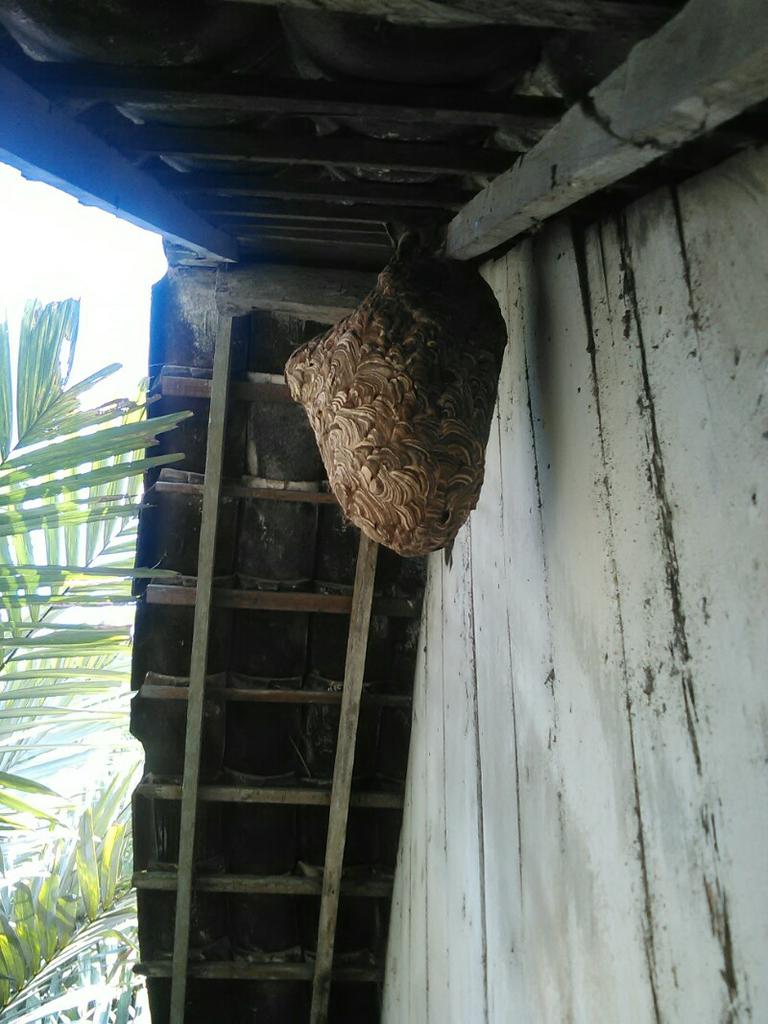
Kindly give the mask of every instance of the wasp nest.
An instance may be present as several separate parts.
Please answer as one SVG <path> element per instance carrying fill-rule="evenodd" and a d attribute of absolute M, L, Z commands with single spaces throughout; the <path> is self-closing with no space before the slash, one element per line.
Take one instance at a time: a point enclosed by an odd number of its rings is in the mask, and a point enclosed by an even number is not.
<path fill-rule="evenodd" d="M 507 331 L 493 292 L 475 270 L 459 263 L 437 258 L 408 237 L 379 277 L 376 286 L 356 311 L 291 354 L 285 374 L 294 399 L 304 405 L 317 440 L 331 487 L 345 514 L 369 537 L 405 556 L 422 555 L 450 544 L 478 502 L 484 474 L 484 462 Z"/>

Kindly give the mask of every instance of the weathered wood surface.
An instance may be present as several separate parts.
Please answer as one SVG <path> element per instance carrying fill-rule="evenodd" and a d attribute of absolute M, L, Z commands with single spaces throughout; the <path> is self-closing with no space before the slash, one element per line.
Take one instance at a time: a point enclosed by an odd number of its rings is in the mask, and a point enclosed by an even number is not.
<path fill-rule="evenodd" d="M 481 256 L 586 197 L 593 194 L 724 122 L 768 97 L 768 6 L 764 0 L 730 0 L 726 3 L 713 3 L 709 0 L 690 0 L 681 12 L 654 35 L 636 45 L 625 62 L 565 116 L 518 164 L 483 190 L 454 218 L 448 229 L 448 253 L 459 260 Z"/>
<path fill-rule="evenodd" d="M 451 174 L 480 173 L 497 174 L 509 167 L 515 157 L 514 153 L 470 146 L 424 143 L 391 142 L 358 138 L 280 136 L 242 131 L 141 125 L 105 129 L 101 134 L 103 139 L 119 150 L 135 154 L 186 157 L 210 157 L 254 163 L 333 166 L 357 168 L 412 170 Z"/>
<path fill-rule="evenodd" d="M 331 795 L 313 984 L 310 1024 L 323 1024 L 327 1021 L 342 875 L 357 737 L 378 553 L 378 544 L 361 532 L 359 544 L 350 625 L 345 664 L 343 695 L 340 714 Z"/>
<path fill-rule="evenodd" d="M 452 209 L 460 209 L 471 197 L 472 193 L 459 188 L 436 187 L 432 185 L 407 185 L 356 181 L 342 182 L 322 181 L 294 182 L 276 178 L 263 178 L 253 174 L 182 172 L 158 169 L 154 176 L 163 185 L 178 195 L 194 197 L 209 195 L 255 197 L 289 201 L 300 200 L 319 201 L 336 204 L 381 204 L 396 209 L 406 207 Z"/>
<path fill-rule="evenodd" d="M 668 15 L 668 8 L 648 2 L 622 2 L 618 0 L 451 0 L 450 4 L 435 0 L 329 0 L 236 0 L 246 3 L 353 14 L 365 14 L 396 22 L 446 27 L 473 24 L 507 24 L 589 31 L 598 31 L 608 23 L 629 28 L 653 26 Z"/>
<path fill-rule="evenodd" d="M 185 736 L 180 818 L 178 876 L 175 918 L 170 1016 L 170 1024 L 184 1024 L 189 944 L 194 848 L 202 742 L 205 686 L 212 611 L 212 593 L 223 462 L 232 341 L 232 319 L 220 315 L 218 319 L 209 411 L 204 485 L 203 491 L 195 604 Z"/>
<path fill-rule="evenodd" d="M 199 800 L 206 802 L 268 804 L 305 806 L 330 806 L 330 789 L 311 788 L 294 786 L 278 787 L 265 787 L 210 785 L 202 785 L 198 791 Z M 403 799 L 399 794 L 387 791 L 373 791 L 369 792 L 353 791 L 351 797 L 351 806 L 384 809 L 400 809 L 403 805 Z M 181 785 L 168 783 L 141 782 L 135 791 L 137 795 L 154 799 L 171 800 L 181 800 Z"/>
<path fill-rule="evenodd" d="M 194 890 L 200 892 L 307 896 L 320 896 L 322 891 L 322 876 L 306 877 L 290 875 L 251 875 L 226 873 L 217 875 L 197 874 L 192 881 Z M 341 882 L 341 895 L 368 898 L 387 898 L 391 895 L 392 883 L 391 879 L 371 878 L 367 879 L 346 879 Z M 177 887 L 177 875 L 170 871 L 138 871 L 132 877 L 132 886 L 143 890 L 164 891 L 175 891 Z"/>
<path fill-rule="evenodd" d="M 356 309 L 375 284 L 377 275 L 367 272 L 295 267 L 270 264 L 241 268 L 235 273 L 222 272 L 217 276 L 216 300 L 219 311 L 232 310 L 231 315 L 239 315 L 256 310 L 279 312 L 321 323 L 333 324 Z"/>
<path fill-rule="evenodd" d="M 414 702 L 414 725 L 384 993 L 384 1024 L 548 1021 L 744 1021 L 768 1019 L 767 941 L 768 891 L 764 852 L 768 807 L 764 722 L 768 719 L 766 605 L 765 353 L 768 348 L 768 150 L 743 155 L 671 192 L 656 193 L 580 235 L 557 223 L 484 269 L 511 327 L 481 501 L 454 548 L 451 568 L 431 557 Z"/>
<path fill-rule="evenodd" d="M 338 690 L 258 689 L 233 687 L 229 688 L 214 688 L 206 686 L 206 699 L 253 703 L 286 703 L 328 705 L 341 705 L 342 693 Z M 142 699 L 159 700 L 188 700 L 188 685 L 181 685 L 180 679 L 178 685 L 158 683 L 145 683 L 137 693 Z M 411 699 L 407 694 L 363 693 L 363 703 L 379 706 L 406 708 L 411 706 Z M 177 677 L 164 677 L 170 680 Z"/>
<path fill-rule="evenodd" d="M 333 614 L 350 614 L 352 607 L 352 598 L 345 595 L 290 591 L 273 591 L 249 589 L 234 589 L 215 587 L 213 594 L 213 604 L 218 607 L 257 610 L 268 610 L 286 612 L 303 612 Z M 191 606 L 195 604 L 195 586 L 150 584 L 146 589 L 146 603 L 182 606 Z M 413 618 L 420 614 L 420 602 L 411 598 L 397 598 L 379 597 L 374 600 L 373 615 Z"/>
<path fill-rule="evenodd" d="M 309 963 L 255 962 L 244 960 L 210 961 L 189 963 L 189 976 L 193 978 L 215 980 L 311 981 L 313 973 L 313 965 Z M 341 966 L 335 970 L 333 975 L 335 982 L 360 983 L 380 982 L 382 974 L 381 967 L 373 966 Z M 137 974 L 149 977 L 171 977 L 171 965 L 169 961 L 138 962 L 133 968 Z"/>
<path fill-rule="evenodd" d="M 171 107 L 177 110 L 221 110 L 225 112 L 358 118 L 399 123 L 493 126 L 512 131 L 536 132 L 550 127 L 562 113 L 562 101 L 548 97 L 532 96 L 508 96 L 498 93 L 356 82 L 352 84 L 320 80 L 284 79 L 270 80 L 248 75 L 217 75 L 187 68 L 143 69 L 109 67 L 104 65 L 29 63 L 24 72 L 36 88 L 56 97 L 56 101 L 76 108 L 101 102 L 138 105 L 149 111 Z"/>
<path fill-rule="evenodd" d="M 82 203 L 100 208 L 145 229 L 161 233 L 164 238 L 202 255 L 224 260 L 237 260 L 238 254 L 236 242 L 224 232 L 213 227 L 155 181 L 152 177 L 133 166 L 127 159 L 14 74 L 0 66 L 0 160 L 18 169 L 29 179 L 42 181 L 72 195 Z"/>

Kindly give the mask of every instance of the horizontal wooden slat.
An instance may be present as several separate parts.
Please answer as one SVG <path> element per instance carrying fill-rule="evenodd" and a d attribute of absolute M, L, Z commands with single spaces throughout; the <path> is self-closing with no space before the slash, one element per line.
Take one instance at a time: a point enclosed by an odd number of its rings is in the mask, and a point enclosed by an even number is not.
<path fill-rule="evenodd" d="M 681 12 L 653 36 L 635 46 L 626 61 L 565 117 L 512 170 L 494 181 L 456 216 L 448 228 L 448 254 L 459 259 L 475 259 L 545 220 L 720 125 L 768 96 L 768 6 L 764 0 L 734 0 L 728 3 L 713 3 L 709 0 L 691 0 Z"/>
<path fill-rule="evenodd" d="M 265 400 L 293 402 L 287 385 L 266 381 L 232 381 L 230 388 L 230 398 L 239 401 L 254 401 Z M 171 375 L 161 374 L 158 385 L 161 394 L 165 396 L 210 399 L 211 391 L 211 379 Z"/>
<path fill-rule="evenodd" d="M 342 698 L 342 691 L 283 689 L 254 689 L 234 688 L 206 688 L 206 699 L 258 703 L 284 703 L 340 706 Z M 184 686 L 145 684 L 137 692 L 142 699 L 165 700 L 188 700 L 188 688 Z M 411 699 L 408 695 L 364 692 L 363 697 L 364 704 L 405 708 L 410 707 Z"/>
<path fill-rule="evenodd" d="M 288 501 L 318 504 L 336 504 L 336 499 L 332 492 L 312 490 L 314 491 L 272 487 L 258 487 L 232 483 L 222 485 L 222 496 L 250 499 Z M 156 493 L 196 495 L 202 495 L 204 485 L 186 481 L 168 481 L 160 479 L 154 484 L 153 489 Z"/>
<path fill-rule="evenodd" d="M 322 874 L 315 877 L 304 877 L 288 875 L 265 875 L 221 874 L 217 875 L 196 875 L 193 880 L 193 888 L 201 892 L 304 896 L 319 896 L 322 891 Z M 392 891 L 392 880 L 379 878 L 357 879 L 343 879 L 341 886 L 342 895 L 354 897 L 388 898 Z M 152 891 L 176 891 L 177 877 L 175 872 L 140 871 L 133 874 L 132 887 Z"/>
<path fill-rule="evenodd" d="M 324 323 L 333 324 L 356 309 L 376 283 L 377 274 L 358 270 L 351 271 L 282 265 L 274 263 L 239 267 L 233 272 L 219 272 L 216 284 L 216 301 L 219 312 L 234 316 L 244 314 L 254 310 L 269 310 Z"/>
<path fill-rule="evenodd" d="M 311 981 L 314 969 L 312 963 L 276 963 L 272 962 L 256 963 L 245 961 L 203 961 L 190 963 L 188 969 L 189 977 L 212 980 L 216 979 L 278 981 Z M 383 969 L 374 966 L 337 967 L 333 974 L 334 981 L 353 983 L 369 983 L 380 982 L 383 977 Z M 138 962 L 134 968 L 135 973 L 148 977 L 171 977 L 172 966 L 170 961 Z"/>
<path fill-rule="evenodd" d="M 427 143 L 388 142 L 363 138 L 309 137 L 278 136 L 249 132 L 163 126 L 128 125 L 103 131 L 102 139 L 123 152 L 145 155 L 225 159 L 259 163 L 331 166 L 372 169 L 417 170 L 433 173 L 457 174 L 474 173 L 497 174 L 509 167 L 516 157 L 514 153 L 476 147 Z"/>
<path fill-rule="evenodd" d="M 199 799 L 204 802 L 308 806 L 330 806 L 330 789 L 302 787 L 257 787 L 214 785 L 202 785 L 198 789 Z M 362 808 L 385 809 L 401 809 L 403 805 L 402 795 L 389 792 L 352 792 L 351 805 Z M 181 786 L 176 784 L 143 782 L 136 787 L 135 794 L 149 798 L 169 800 L 181 800 Z"/>
<path fill-rule="evenodd" d="M 96 65 L 36 63 L 28 67 L 27 75 L 36 87 L 64 102 L 78 105 L 102 102 L 139 105 L 148 110 L 172 107 L 176 110 L 218 110 L 241 113 L 360 118 L 397 123 L 484 126 L 527 131 L 545 130 L 564 112 L 558 99 L 420 87 L 293 79 L 269 80 L 243 75 L 217 75 L 189 69 L 144 69 L 118 68 Z"/>
<path fill-rule="evenodd" d="M 264 226 L 263 229 L 252 225 L 231 226 L 231 230 L 237 239 L 242 240 L 246 249 L 249 242 L 259 243 L 271 241 L 301 243 L 310 242 L 321 245 L 342 245 L 355 248 L 394 252 L 389 239 L 384 233 L 378 234 L 305 228 L 301 227 L 283 229 Z"/>
<path fill-rule="evenodd" d="M 243 220 L 278 221 L 342 222 L 367 226 L 405 219 L 410 223 L 432 222 L 441 215 L 434 210 L 407 206 L 362 204 L 349 205 L 338 202 L 326 202 L 259 198 L 247 196 L 231 196 L 201 195 L 194 200 L 194 207 L 202 215 L 216 215 L 218 221 L 227 222 L 237 219 Z"/>
<path fill-rule="evenodd" d="M 154 172 L 154 177 L 170 190 L 182 196 L 214 195 L 240 197 L 257 197 L 279 200 L 295 200 L 300 199 L 338 204 L 371 204 L 388 206 L 398 209 L 407 207 L 449 209 L 461 209 L 473 194 L 462 189 L 428 185 L 414 185 L 352 181 L 346 182 L 318 181 L 291 181 L 282 177 L 268 178 L 246 173 L 195 172 L 183 173 L 167 168 L 160 168 Z"/>
<path fill-rule="evenodd" d="M 216 607 L 249 610 L 266 610 L 286 612 L 300 612 L 334 614 L 350 614 L 353 598 L 343 595 L 299 592 L 214 588 L 213 600 Z M 195 587 L 151 584 L 146 589 L 146 599 L 148 603 L 178 606 L 193 606 L 195 602 Z M 374 615 L 397 617 L 417 617 L 420 612 L 420 602 L 407 598 L 377 598 L 374 602 Z"/>
<path fill-rule="evenodd" d="M 369 15 L 398 22 L 445 27 L 473 24 L 506 24 L 583 31 L 599 31 L 610 24 L 627 28 L 653 27 L 669 13 L 669 8 L 661 4 L 620 0 L 451 0 L 450 4 L 441 0 L 365 0 L 364 5 L 358 0 L 236 0 L 242 3 L 268 4 L 308 10 Z"/>

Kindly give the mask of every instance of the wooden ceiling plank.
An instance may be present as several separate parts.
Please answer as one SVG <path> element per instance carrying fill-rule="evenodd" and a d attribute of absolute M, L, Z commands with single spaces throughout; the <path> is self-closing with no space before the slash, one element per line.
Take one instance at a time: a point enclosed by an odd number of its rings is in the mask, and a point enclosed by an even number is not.
<path fill-rule="evenodd" d="M 321 220 L 313 220 L 287 215 L 264 218 L 257 214 L 247 215 L 233 214 L 216 214 L 215 221 L 236 234 L 252 234 L 256 239 L 263 234 L 272 235 L 286 234 L 308 236 L 330 234 L 351 238 L 372 236 L 376 241 L 386 245 L 392 245 L 391 240 L 386 230 L 384 221 L 371 221 L 365 222 L 345 220 L 336 220 L 329 216 Z"/>
<path fill-rule="evenodd" d="M 764 0 L 733 0 L 723 4 L 704 0 L 690 0 L 681 12 L 651 37 L 636 45 L 625 62 L 597 87 L 509 171 L 494 181 L 455 216 L 448 229 L 448 254 L 461 260 L 479 257 L 547 219 L 732 118 L 768 96 L 768 6 Z"/>
<path fill-rule="evenodd" d="M 405 216 L 412 220 L 424 220 L 433 221 L 440 215 L 433 210 L 381 205 L 345 205 L 325 202 L 272 200 L 247 197 L 209 196 L 195 201 L 195 209 L 202 215 L 214 214 L 221 220 L 232 218 L 268 220 L 295 220 L 345 222 L 365 225 L 380 224 Z"/>
<path fill-rule="evenodd" d="M 536 132 L 546 130 L 564 113 L 562 100 L 548 97 L 507 95 L 468 89 L 442 89 L 433 87 L 371 84 L 362 82 L 349 83 L 285 78 L 270 81 L 253 76 L 212 74 L 201 70 L 116 68 L 102 65 L 27 63 L 23 74 L 36 88 L 75 108 L 100 102 L 140 105 L 150 117 L 153 110 L 218 110 L 246 115 L 318 116 L 339 117 L 408 124 L 431 124 L 504 128 L 508 131 Z"/>
<path fill-rule="evenodd" d="M 42 181 L 70 194 L 84 204 L 98 207 L 142 228 L 160 233 L 167 239 L 205 256 L 223 260 L 237 260 L 237 242 L 224 232 L 214 227 L 172 195 L 154 179 L 131 164 L 126 158 L 17 76 L 0 65 L 0 160 L 18 169 L 26 178 Z"/>
<path fill-rule="evenodd" d="M 155 178 L 176 194 L 187 197 L 195 197 L 206 195 L 228 197 L 250 197 L 283 200 L 305 199 L 337 204 L 342 208 L 365 204 L 387 204 L 397 208 L 414 207 L 425 209 L 461 209 L 473 194 L 462 189 L 443 186 L 379 183 L 356 180 L 341 182 L 327 180 L 299 182 L 276 177 L 266 178 L 253 175 L 213 172 L 194 172 L 184 173 L 168 168 L 158 168 L 154 173 Z"/>
<path fill-rule="evenodd" d="M 329 166 L 423 172 L 438 174 L 497 174 L 508 168 L 515 158 L 516 153 L 474 146 L 381 141 L 362 137 L 338 138 L 331 136 L 279 136 L 256 132 L 149 125 L 127 125 L 116 128 L 104 129 L 102 138 L 120 151 L 139 155 L 234 160 L 252 163 Z"/>
<path fill-rule="evenodd" d="M 236 2 L 311 10 L 374 16 L 395 22 L 441 27 L 481 24 L 507 24 L 578 31 L 600 31 L 608 24 L 628 28 L 653 28 L 670 13 L 666 5 L 647 2 L 626 3 L 621 0 L 451 0 L 450 4 L 436 0 L 234 0 Z"/>
<path fill-rule="evenodd" d="M 346 271 L 318 268 L 283 266 L 279 264 L 262 264 L 251 267 L 244 266 L 231 273 L 224 271 L 218 274 L 216 285 L 216 300 L 218 311 L 235 317 L 256 310 L 264 310 L 283 313 L 321 323 L 333 324 L 356 309 L 376 283 L 377 274 L 363 271 Z"/>
<path fill-rule="evenodd" d="M 328 1008 L 344 854 L 345 848 L 359 716 L 371 617 L 378 552 L 378 544 L 361 532 L 356 567 L 337 742 L 331 795 L 314 976 L 310 1024 L 326 1024 Z"/>
<path fill-rule="evenodd" d="M 214 567 L 224 448 L 231 351 L 232 319 L 219 315 L 215 348 L 208 427 L 204 491 L 199 546 L 197 586 L 195 596 L 192 646 L 190 658 L 190 677 L 187 710 L 181 806 L 178 879 L 173 950 L 173 970 L 171 991 L 170 1024 L 184 1024 L 190 925 L 194 847 L 202 739 L 205 681 L 211 621 Z"/>
<path fill-rule="evenodd" d="M 299 245 L 303 243 L 314 243 L 320 245 L 344 245 L 355 249 L 359 248 L 381 250 L 388 250 L 392 255 L 394 251 L 386 236 L 366 235 L 359 235 L 352 233 L 327 231 L 322 234 L 310 231 L 291 230 L 286 232 L 265 228 L 265 230 L 256 232 L 239 229 L 235 231 L 236 236 L 246 250 L 252 244 L 276 242 L 293 243 Z"/>

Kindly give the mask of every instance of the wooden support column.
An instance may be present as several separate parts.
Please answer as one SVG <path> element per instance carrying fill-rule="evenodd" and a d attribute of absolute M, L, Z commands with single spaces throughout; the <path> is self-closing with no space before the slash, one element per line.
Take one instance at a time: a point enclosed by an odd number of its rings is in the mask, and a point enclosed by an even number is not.
<path fill-rule="evenodd" d="M 354 588 L 334 773 L 332 786 L 315 969 L 310 1024 L 325 1024 L 327 1017 L 336 928 L 351 790 L 357 731 L 368 640 L 378 548 L 376 542 L 361 534 Z"/>
<path fill-rule="evenodd" d="M 194 847 L 202 733 L 205 681 L 211 619 L 213 574 L 222 473 L 231 348 L 231 318 L 220 316 L 218 321 L 209 416 L 205 473 L 191 660 L 181 803 L 178 880 L 174 940 L 170 1024 L 183 1024 L 187 978 Z"/>

